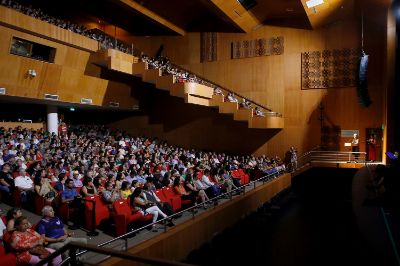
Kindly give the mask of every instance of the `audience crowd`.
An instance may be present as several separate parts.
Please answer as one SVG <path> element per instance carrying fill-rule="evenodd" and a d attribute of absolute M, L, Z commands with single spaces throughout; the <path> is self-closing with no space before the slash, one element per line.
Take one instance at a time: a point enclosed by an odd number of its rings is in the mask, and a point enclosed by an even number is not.
<path fill-rule="evenodd" d="M 30 261 L 34 263 L 62 246 L 66 240 L 74 240 L 71 234 L 63 229 L 64 225 L 54 213 L 60 204 L 67 203 L 71 205 L 78 204 L 77 198 L 99 195 L 104 202 L 112 209 L 113 202 L 122 199 L 130 200 L 130 204 L 144 215 L 151 214 L 153 223 L 159 218 L 166 218 L 175 212 L 168 202 L 162 202 L 154 191 L 159 188 L 170 187 L 178 195 L 192 206 L 202 203 L 203 208 L 207 208 L 206 202 L 222 193 L 246 184 L 233 175 L 234 171 L 240 169 L 249 175 L 252 180 L 267 174 L 276 174 L 285 170 L 285 166 L 277 156 L 273 158 L 264 155 L 259 157 L 251 156 L 242 156 L 183 148 L 169 145 L 162 140 L 139 137 L 133 137 L 121 131 L 113 131 L 103 126 L 75 126 L 70 128 L 66 134 L 50 134 L 42 130 L 37 131 L 21 128 L 0 128 L 0 189 L 3 201 L 13 204 L 16 190 L 22 204 L 32 202 L 35 196 L 43 197 L 47 203 L 42 211 L 43 218 L 36 229 L 49 245 L 36 255 L 29 254 L 17 259 L 23 262 Z M 32 246 L 43 246 L 43 241 L 39 241 L 38 234 L 31 230 L 26 217 L 22 216 L 20 209 L 14 209 L 7 217 L 5 231 L 10 232 L 8 239 L 15 239 L 13 231 L 18 230 L 19 234 L 29 234 L 33 242 Z M 70 221 L 74 223 L 72 230 L 81 225 L 81 213 L 77 212 L 75 217 L 70 217 Z M 10 247 L 18 253 L 18 246 L 13 243 Z M 168 226 L 173 226 L 172 220 L 168 219 Z M 54 232 L 48 230 L 56 228 L 55 223 L 58 229 Z"/>

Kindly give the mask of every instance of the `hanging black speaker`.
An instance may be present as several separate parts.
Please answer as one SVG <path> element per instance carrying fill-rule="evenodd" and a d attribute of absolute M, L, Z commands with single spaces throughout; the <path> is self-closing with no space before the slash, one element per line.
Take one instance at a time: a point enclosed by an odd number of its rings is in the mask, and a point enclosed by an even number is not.
<path fill-rule="evenodd" d="M 257 1 L 255 0 L 238 0 L 239 3 L 247 10 L 251 9 L 252 8 L 256 5 L 257 5 Z"/>
<path fill-rule="evenodd" d="M 368 55 L 364 53 L 364 50 L 360 59 L 358 75 L 358 82 L 357 91 L 359 102 L 363 107 L 367 107 L 371 105 L 372 103 L 368 93 L 367 72 L 369 57 Z"/>

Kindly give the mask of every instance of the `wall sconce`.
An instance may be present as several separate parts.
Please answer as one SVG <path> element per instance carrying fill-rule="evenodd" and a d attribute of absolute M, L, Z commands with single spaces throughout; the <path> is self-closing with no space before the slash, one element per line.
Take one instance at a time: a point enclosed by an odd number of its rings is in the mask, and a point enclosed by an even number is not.
<path fill-rule="evenodd" d="M 36 77 L 37 75 L 37 74 L 36 70 L 32 69 L 29 69 L 27 73 L 28 76 L 32 78 Z"/>

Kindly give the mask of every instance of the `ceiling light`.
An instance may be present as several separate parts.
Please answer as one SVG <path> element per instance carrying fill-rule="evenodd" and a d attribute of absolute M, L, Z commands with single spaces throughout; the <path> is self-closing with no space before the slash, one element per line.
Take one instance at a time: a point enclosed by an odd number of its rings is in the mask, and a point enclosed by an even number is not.
<path fill-rule="evenodd" d="M 293 12 L 294 10 L 295 9 L 289 7 L 284 10 L 287 12 Z"/>
<path fill-rule="evenodd" d="M 308 8 L 312 8 L 316 6 L 320 5 L 324 3 L 324 0 L 310 0 L 306 2 L 306 4 Z"/>

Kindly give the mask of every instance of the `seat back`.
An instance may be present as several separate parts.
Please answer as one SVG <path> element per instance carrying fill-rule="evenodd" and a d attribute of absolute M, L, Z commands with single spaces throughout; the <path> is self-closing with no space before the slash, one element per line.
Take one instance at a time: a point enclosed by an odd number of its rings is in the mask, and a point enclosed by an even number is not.
<path fill-rule="evenodd" d="M 180 196 L 175 194 L 174 189 L 171 187 L 164 187 L 162 190 L 165 196 L 169 201 L 175 212 L 176 211 L 180 209 L 181 209 L 182 204 Z"/>
<path fill-rule="evenodd" d="M 168 199 L 164 194 L 162 189 L 157 189 L 155 192 L 155 193 L 157 196 L 161 201 L 162 202 L 168 202 L 169 204 L 169 200 Z"/>
<path fill-rule="evenodd" d="M 102 221 L 110 218 L 110 212 L 108 207 L 99 196 L 90 196 L 83 199 L 88 200 L 85 203 L 85 215 L 86 227 L 90 230 L 94 229 L 93 228 L 93 206 L 94 206 L 93 202 L 95 202 L 94 217 L 94 225 L 95 227 L 99 226 Z"/>
<path fill-rule="evenodd" d="M 131 211 L 129 204 L 126 200 L 118 200 L 113 203 L 114 210 L 117 215 L 128 215 L 132 212 Z"/>

